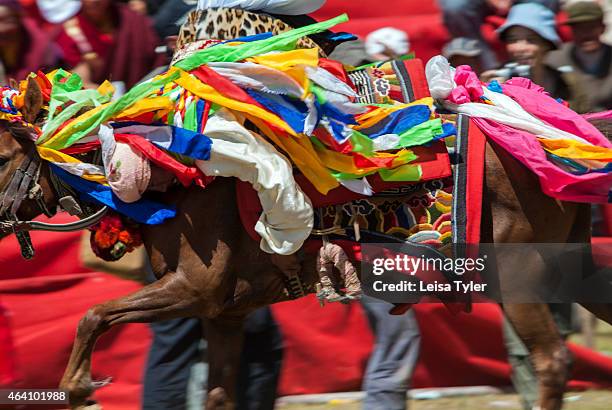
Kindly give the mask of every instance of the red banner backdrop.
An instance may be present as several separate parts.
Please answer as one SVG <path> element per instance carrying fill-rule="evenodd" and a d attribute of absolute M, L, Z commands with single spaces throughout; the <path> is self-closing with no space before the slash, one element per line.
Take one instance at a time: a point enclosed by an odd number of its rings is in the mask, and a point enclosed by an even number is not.
<path fill-rule="evenodd" d="M 140 286 L 104 273 L 89 272 L 80 266 L 78 256 L 80 233 L 32 233 L 37 252 L 36 261 L 22 262 L 14 237 L 0 242 L 0 387 L 56 388 L 68 359 L 77 323 L 89 307 L 132 292 Z M 275 305 L 273 310 L 284 335 L 286 348 L 280 395 L 358 390 L 372 344 L 373 338 L 360 305 L 328 305 L 321 309 L 311 295 L 301 300 Z M 506 386 L 510 384 L 501 331 L 501 317 L 497 305 L 476 305 L 472 314 L 451 315 L 442 305 L 430 304 L 415 307 L 422 333 L 422 350 L 412 387 L 487 385 Z M 150 340 L 150 333 L 147 325 L 135 324 L 116 327 L 101 338 L 96 347 L 93 364 L 93 379 L 98 380 L 113 376 L 113 383 L 97 392 L 96 397 L 108 409 L 139 409 L 142 373 Z M 612 387 L 612 359 L 584 348 L 572 346 L 575 359 L 572 387 Z"/>
<path fill-rule="evenodd" d="M 371 32 L 383 27 L 393 27 L 404 31 L 408 33 L 412 49 L 420 59 L 426 62 L 440 51 L 449 38 L 448 33 L 442 21 L 442 15 L 436 1 L 410 0 L 386 0 L 383 7 L 374 2 L 338 0 L 328 0 L 323 8 L 312 15 L 318 20 L 322 20 L 332 18 L 344 13 L 348 14 L 350 21 L 336 27 L 332 30 L 350 32 L 364 39 Z"/>

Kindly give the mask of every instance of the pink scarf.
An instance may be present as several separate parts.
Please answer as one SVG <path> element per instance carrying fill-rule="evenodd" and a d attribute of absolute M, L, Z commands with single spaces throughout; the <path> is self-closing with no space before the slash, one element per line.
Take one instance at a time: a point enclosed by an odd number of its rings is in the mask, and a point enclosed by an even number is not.
<path fill-rule="evenodd" d="M 494 121 L 482 118 L 472 118 L 478 127 L 492 140 L 497 143 L 538 176 L 544 193 L 557 199 L 574 202 L 603 203 L 609 202 L 610 189 L 612 188 L 612 173 L 592 173 L 581 175 L 576 175 L 565 171 L 547 159 L 547 155 L 535 135 Z M 612 147 L 612 143 L 584 118 L 546 94 L 542 88 L 524 78 L 513 78 L 502 85 L 504 94 L 514 99 L 528 112 L 545 122 L 555 127 L 581 137 L 595 145 Z M 455 104 L 471 102 L 479 102 L 483 86 L 468 66 L 462 66 L 457 69 L 455 80 L 457 86 L 448 98 Z"/>

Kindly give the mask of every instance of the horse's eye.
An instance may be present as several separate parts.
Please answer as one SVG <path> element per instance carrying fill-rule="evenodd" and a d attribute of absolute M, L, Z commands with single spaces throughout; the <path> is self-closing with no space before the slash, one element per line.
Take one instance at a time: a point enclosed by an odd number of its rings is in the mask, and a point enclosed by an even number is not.
<path fill-rule="evenodd" d="M 0 158 L 0 167 L 2 167 L 7 163 L 9 162 L 9 159 L 1 157 Z"/>

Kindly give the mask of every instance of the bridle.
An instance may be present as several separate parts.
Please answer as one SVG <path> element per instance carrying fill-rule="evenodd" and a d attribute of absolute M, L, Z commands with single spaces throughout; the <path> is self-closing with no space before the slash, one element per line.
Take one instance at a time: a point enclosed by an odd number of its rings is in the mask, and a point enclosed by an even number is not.
<path fill-rule="evenodd" d="M 107 211 L 107 206 L 95 211 L 76 200 L 77 196 L 50 171 L 51 183 L 56 194 L 60 198 L 58 202 L 60 206 L 71 214 L 85 217 L 75 222 L 64 224 L 52 224 L 34 221 L 21 221 L 16 214 L 24 200 L 28 199 L 34 201 L 39 211 L 49 217 L 54 215 L 55 211 L 48 208 L 44 200 L 44 193 L 39 183 L 43 162 L 34 147 L 32 147 L 14 173 L 9 183 L 0 194 L 0 234 L 14 233 L 18 239 L 22 256 L 26 259 L 32 259 L 35 254 L 29 231 L 37 230 L 63 232 L 82 230 L 100 221 Z"/>

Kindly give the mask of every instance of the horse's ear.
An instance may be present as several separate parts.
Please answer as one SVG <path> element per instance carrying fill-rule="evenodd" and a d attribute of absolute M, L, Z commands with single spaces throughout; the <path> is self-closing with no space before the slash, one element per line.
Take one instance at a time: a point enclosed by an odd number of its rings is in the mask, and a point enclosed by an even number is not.
<path fill-rule="evenodd" d="M 19 84 L 18 83 L 14 78 L 10 78 L 9 81 L 9 86 L 14 89 L 18 89 L 19 88 Z"/>
<path fill-rule="evenodd" d="M 40 111 L 41 111 L 43 104 L 43 97 L 41 89 L 39 85 L 36 80 L 30 77 L 28 81 L 24 101 L 24 105 L 21 110 L 22 113 L 26 122 L 33 124 L 36 120 Z"/>

